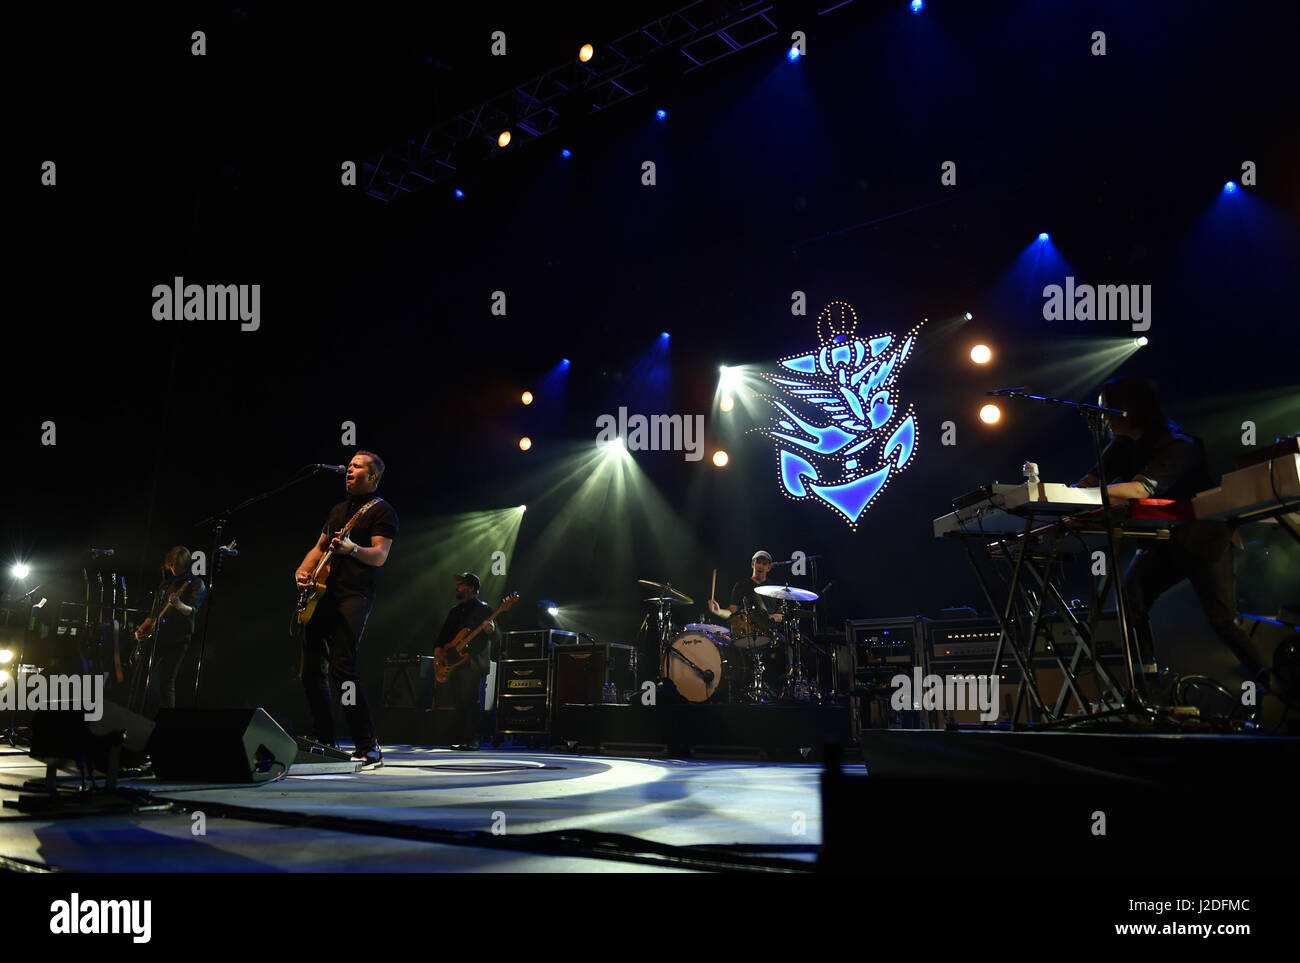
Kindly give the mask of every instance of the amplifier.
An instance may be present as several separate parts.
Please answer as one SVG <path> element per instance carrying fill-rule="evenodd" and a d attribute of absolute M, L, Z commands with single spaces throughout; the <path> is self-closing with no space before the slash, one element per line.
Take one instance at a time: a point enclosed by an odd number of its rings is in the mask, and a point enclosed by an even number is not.
<path fill-rule="evenodd" d="M 513 695 L 544 696 L 549 695 L 549 660 L 541 659 L 509 661 L 501 663 L 499 669 L 499 693 L 503 696 Z"/>
<path fill-rule="evenodd" d="M 547 733 L 549 729 L 549 706 L 545 696 L 528 696 L 522 697 L 502 698 L 498 704 L 498 731 L 504 733 Z"/>
<path fill-rule="evenodd" d="M 927 619 L 919 616 L 870 619 L 850 619 L 845 622 L 848 653 L 852 659 L 853 725 L 855 737 L 862 728 L 932 728 L 941 724 L 936 713 L 916 710 L 893 710 L 889 703 L 889 682 L 897 674 L 910 674 L 913 667 L 919 667 L 924 675 L 930 671 L 926 640 Z"/>
<path fill-rule="evenodd" d="M 558 706 L 568 703 L 589 704 L 607 702 L 626 703 L 629 693 L 636 689 L 636 646 L 624 643 L 584 643 L 555 650 L 555 701 Z"/>
<path fill-rule="evenodd" d="M 990 616 L 964 619 L 932 620 L 928 624 L 931 661 L 936 670 L 954 664 L 985 664 L 984 673 L 991 667 L 1000 634 L 1000 626 L 996 619 Z M 1061 616 L 1045 616 L 1040 624 L 1035 647 L 1035 663 L 1056 664 L 1052 653 L 1055 647 L 1067 662 L 1073 654 L 1077 643 Z M 1100 654 L 1120 653 L 1117 618 L 1113 612 L 1102 612 L 1094 633 L 1095 650 Z M 1011 661 L 1009 649 L 1004 645 L 1003 661 Z M 1086 623 L 1087 611 L 1075 613 Z"/>
<path fill-rule="evenodd" d="M 433 655 L 419 655 L 397 654 L 385 659 L 382 696 L 382 707 L 390 708 L 428 709 L 432 707 L 435 678 L 435 668 Z"/>
<path fill-rule="evenodd" d="M 511 631 L 505 635 L 503 656 L 505 660 L 521 660 L 546 659 L 552 647 L 577 644 L 580 640 L 577 632 L 551 629 Z"/>

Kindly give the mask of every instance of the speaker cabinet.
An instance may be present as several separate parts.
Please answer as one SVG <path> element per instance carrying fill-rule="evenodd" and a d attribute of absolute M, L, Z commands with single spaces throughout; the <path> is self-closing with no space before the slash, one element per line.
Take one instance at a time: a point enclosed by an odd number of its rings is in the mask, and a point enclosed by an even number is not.
<path fill-rule="evenodd" d="M 155 774 L 160 780 L 257 783 L 276 777 L 286 771 L 296 757 L 298 743 L 261 708 L 235 709 L 163 709 L 159 712 L 149 748 Z"/>

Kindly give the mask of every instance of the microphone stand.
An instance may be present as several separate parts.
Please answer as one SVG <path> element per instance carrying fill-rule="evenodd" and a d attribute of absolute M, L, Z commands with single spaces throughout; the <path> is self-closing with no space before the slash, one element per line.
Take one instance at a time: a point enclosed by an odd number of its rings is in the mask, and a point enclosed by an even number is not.
<path fill-rule="evenodd" d="M 1118 569 L 1118 557 L 1111 518 L 1111 505 L 1102 449 L 1102 423 L 1104 414 L 1126 415 L 1124 410 L 1068 400 L 1028 394 L 1021 388 L 1007 388 L 987 392 L 993 396 L 1015 397 L 1061 407 L 1073 408 L 1081 414 L 1091 429 L 1097 461 L 1098 483 L 1105 523 L 1107 560 L 1114 585 L 1118 628 L 1122 641 L 1129 687 L 1125 697 L 1125 711 L 1137 714 L 1143 713 L 1147 708 L 1137 691 L 1132 640 L 1122 582 L 1122 576 Z"/>
<path fill-rule="evenodd" d="M 212 556 L 214 560 L 211 576 L 208 586 L 207 607 L 199 634 L 199 656 L 197 665 L 194 692 L 195 707 L 199 706 L 201 680 L 205 657 L 207 636 L 216 595 L 216 586 L 221 568 L 223 535 L 231 517 L 238 512 L 267 499 L 322 472 L 333 469 L 319 464 L 310 464 L 301 469 L 285 483 L 273 489 L 257 494 L 196 523 L 194 527 L 201 528 L 214 525 Z"/>

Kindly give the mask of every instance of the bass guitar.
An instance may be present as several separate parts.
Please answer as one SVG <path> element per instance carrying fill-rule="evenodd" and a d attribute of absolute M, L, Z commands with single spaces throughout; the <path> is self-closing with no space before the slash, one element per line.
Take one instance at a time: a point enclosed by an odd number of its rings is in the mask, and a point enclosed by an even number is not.
<path fill-rule="evenodd" d="M 289 634 L 293 635 L 306 626 L 313 616 L 318 603 L 324 595 L 334 552 L 333 548 L 326 550 L 313 572 L 311 582 L 300 590 L 299 596 Z M 354 514 L 341 531 L 340 535 L 346 535 L 369 509 L 382 499 L 375 498 L 364 505 Z"/>
<path fill-rule="evenodd" d="M 453 671 L 471 658 L 470 646 L 488 621 L 492 621 L 503 612 L 507 611 L 519 600 L 519 594 L 516 592 L 502 600 L 501 606 L 478 626 L 472 629 L 462 629 L 446 647 L 437 647 L 434 651 L 435 675 L 438 683 L 445 683 Z"/>

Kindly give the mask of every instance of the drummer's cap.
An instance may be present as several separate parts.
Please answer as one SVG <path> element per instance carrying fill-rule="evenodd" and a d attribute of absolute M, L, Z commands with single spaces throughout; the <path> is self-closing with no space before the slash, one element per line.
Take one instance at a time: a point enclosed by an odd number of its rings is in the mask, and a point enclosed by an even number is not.
<path fill-rule="evenodd" d="M 770 563 L 773 561 L 772 557 L 768 552 L 760 550 L 760 551 L 755 552 L 751 559 L 751 562 L 760 560 L 761 559 Z"/>
<path fill-rule="evenodd" d="M 455 576 L 456 580 L 470 585 L 476 592 L 480 590 L 480 581 L 477 575 L 473 573 L 466 572 Z"/>

